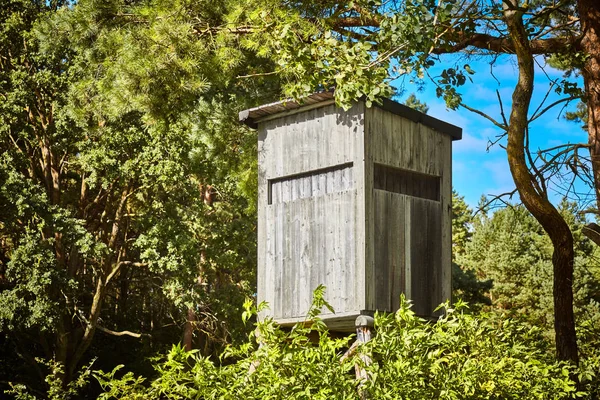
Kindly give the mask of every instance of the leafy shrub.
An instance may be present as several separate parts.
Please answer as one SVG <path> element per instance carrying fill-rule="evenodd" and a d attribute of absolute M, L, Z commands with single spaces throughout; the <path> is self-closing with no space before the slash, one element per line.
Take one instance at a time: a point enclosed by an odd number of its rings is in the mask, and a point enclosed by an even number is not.
<path fill-rule="evenodd" d="M 555 362 L 541 338 L 541 332 L 508 319 L 486 314 L 476 315 L 464 312 L 464 304 L 457 304 L 454 309 L 446 308 L 446 314 L 436 322 L 429 322 L 417 317 L 410 309 L 410 304 L 403 299 L 399 311 L 393 314 L 376 316 L 376 335 L 370 342 L 360 345 L 356 353 L 341 362 L 341 356 L 349 347 L 351 338 L 337 339 L 329 336 L 324 324 L 317 316 L 324 305 L 321 287 L 308 318 L 314 321 L 310 326 L 298 325 L 289 331 L 281 330 L 271 319 L 260 322 L 250 340 L 242 346 L 228 349 L 217 363 L 194 352 L 186 352 L 176 345 L 164 360 L 156 364 L 157 378 L 149 381 L 130 373 L 118 378 L 118 369 L 108 373 L 98 373 L 97 377 L 106 391 L 100 399 L 149 399 L 158 398 L 181 399 L 195 398 L 200 399 L 355 399 L 362 391 L 371 399 L 557 399 L 581 397 L 591 398 L 591 394 L 577 389 L 570 377 L 577 372 L 568 364 Z M 366 368 L 370 380 L 358 383 L 353 373 L 356 362 Z M 586 365 L 588 389 L 592 389 L 593 369 L 599 366 L 597 359 Z M 364 365 L 359 354 L 368 354 L 373 361 L 369 365 Z M 248 309 L 244 314 L 245 320 L 257 311 Z"/>

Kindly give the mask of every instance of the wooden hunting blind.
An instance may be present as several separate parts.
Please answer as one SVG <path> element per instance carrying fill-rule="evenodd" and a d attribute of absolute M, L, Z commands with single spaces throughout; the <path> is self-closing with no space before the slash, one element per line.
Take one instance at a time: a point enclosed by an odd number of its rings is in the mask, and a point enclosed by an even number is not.
<path fill-rule="evenodd" d="M 371 315 L 376 311 L 396 312 L 402 292 L 414 303 L 413 309 L 420 316 L 432 316 L 436 307 L 451 296 L 451 161 L 452 141 L 461 139 L 461 129 L 387 99 L 367 109 L 364 101 L 357 101 L 347 112 L 335 105 L 332 93 L 319 93 L 307 97 L 301 102 L 288 101 L 270 104 L 240 112 L 240 120 L 258 130 L 259 184 L 258 215 L 258 301 L 268 301 L 270 309 L 265 313 L 284 326 L 303 321 L 311 303 L 313 290 L 320 284 L 326 285 L 326 300 L 335 308 L 335 314 L 325 312 L 322 317 L 332 330 L 354 330 L 354 319 L 360 315 Z"/>

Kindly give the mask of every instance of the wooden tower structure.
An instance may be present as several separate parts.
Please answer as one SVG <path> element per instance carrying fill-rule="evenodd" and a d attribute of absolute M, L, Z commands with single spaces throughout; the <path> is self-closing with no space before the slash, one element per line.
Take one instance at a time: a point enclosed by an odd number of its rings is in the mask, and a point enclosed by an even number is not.
<path fill-rule="evenodd" d="M 259 183 L 258 226 L 258 299 L 269 303 L 270 309 L 265 313 L 284 326 L 303 321 L 311 303 L 313 290 L 320 284 L 327 286 L 326 299 L 337 312 L 321 314 L 331 330 L 352 331 L 358 315 L 372 315 L 376 310 L 391 312 L 397 310 L 401 293 L 414 302 L 414 311 L 421 316 L 433 316 L 435 308 L 451 296 L 451 169 L 452 141 L 462 139 L 461 129 L 387 99 L 369 108 L 360 100 L 347 111 L 335 106 L 332 92 L 313 94 L 300 102 L 288 101 L 269 104 L 240 112 L 240 120 L 258 130 Z"/>

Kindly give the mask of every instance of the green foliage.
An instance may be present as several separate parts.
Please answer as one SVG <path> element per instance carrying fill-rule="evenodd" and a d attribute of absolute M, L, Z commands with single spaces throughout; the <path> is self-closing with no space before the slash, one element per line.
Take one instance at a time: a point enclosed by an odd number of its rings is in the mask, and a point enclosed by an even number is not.
<path fill-rule="evenodd" d="M 345 40 L 332 29 L 335 19 L 327 19 L 329 7 L 311 2 L 295 3 L 293 7 L 287 7 L 286 3 L 279 0 L 261 1 L 249 0 L 240 6 L 239 18 L 255 28 L 242 38 L 242 46 L 256 52 L 259 56 L 271 58 L 276 64 L 275 70 L 282 80 L 286 95 L 297 98 L 311 93 L 318 89 L 336 88 L 336 101 L 345 107 L 349 107 L 353 100 L 364 96 L 368 106 L 382 97 L 390 97 L 393 91 L 387 78 L 391 63 L 390 58 L 374 59 L 374 47 L 369 41 L 357 40 Z M 374 10 L 381 3 L 370 1 L 360 1 L 366 10 Z M 311 19 L 314 15 L 318 20 Z"/>
<path fill-rule="evenodd" d="M 491 279 L 494 285 L 489 292 L 494 308 L 520 318 L 532 325 L 544 328 L 548 338 L 553 338 L 552 245 L 542 228 L 523 206 L 510 206 L 495 211 L 491 216 L 483 213 L 474 222 L 472 239 L 467 244 L 465 253 L 456 258 L 463 268 L 474 270 L 478 279 Z M 581 234 L 581 229 L 585 222 L 578 213 L 574 204 L 563 201 L 559 209 L 574 234 L 576 254 L 574 280 L 575 311 L 580 321 L 598 319 L 597 307 L 600 279 L 600 266 L 593 245 Z"/>
<path fill-rule="evenodd" d="M 48 361 L 40 360 L 38 361 L 50 370 L 45 380 L 48 386 L 48 389 L 45 397 L 49 400 L 64 400 L 77 399 L 81 393 L 82 389 L 88 385 L 92 374 L 92 366 L 95 361 L 92 361 L 80 371 L 77 377 L 66 385 L 63 385 L 63 381 L 62 377 L 65 373 L 64 366 L 60 363 L 53 360 Z M 29 392 L 26 386 L 22 384 L 11 384 L 11 389 L 4 393 L 13 395 L 16 400 L 35 400 L 38 398 Z"/>
<path fill-rule="evenodd" d="M 464 269 L 454 262 L 452 264 L 452 298 L 455 300 L 461 300 L 469 304 L 471 309 L 475 310 L 479 310 L 482 305 L 490 305 L 491 301 L 488 294 L 493 287 L 493 281 L 490 279 L 479 279 L 473 269 Z"/>
<path fill-rule="evenodd" d="M 369 379 L 360 383 L 360 389 L 372 399 L 499 399 L 559 399 L 585 397 L 590 393 L 579 391 L 570 377 L 574 370 L 569 365 L 556 362 L 547 353 L 538 329 L 524 327 L 515 321 L 488 314 L 477 316 L 463 312 L 464 303 L 457 304 L 455 308 L 446 308 L 446 314 L 436 322 L 428 322 L 415 316 L 407 302 L 402 299 L 400 309 L 394 314 L 376 316 L 376 335 L 370 342 L 358 346 L 355 353 L 342 359 L 342 355 L 349 345 L 349 339 L 333 339 L 319 322 L 309 327 L 298 325 L 288 331 L 282 330 L 269 319 L 257 324 L 256 335 L 250 335 L 250 341 L 238 347 L 231 347 L 222 357 L 228 364 L 220 366 L 195 352 L 187 353 L 175 345 L 166 358 L 155 364 L 158 377 L 149 381 L 131 374 L 118 377 L 118 369 L 108 373 L 98 373 L 97 377 L 105 390 L 100 399 L 202 398 L 207 399 L 225 398 L 272 399 L 280 398 L 299 399 L 354 398 L 358 396 L 359 385 L 352 372 L 356 363 L 366 369 Z M 374 362 L 364 365 L 362 355 L 368 355 Z M 586 390 L 594 387 L 587 380 L 582 387 Z M 319 310 L 316 301 L 313 310 Z"/>
<path fill-rule="evenodd" d="M 460 196 L 454 189 L 452 192 L 452 256 L 454 261 L 459 256 L 464 254 L 466 250 L 466 246 L 472 235 L 471 231 L 473 226 L 474 217 L 472 209 L 467 204 L 464 199 L 464 196 Z"/>
<path fill-rule="evenodd" d="M 429 106 L 425 103 L 421 102 L 414 93 L 411 93 L 406 99 L 404 102 L 405 105 L 409 107 L 425 114 L 429 111 Z"/>
<path fill-rule="evenodd" d="M 0 338 L 16 345 L 6 359 L 19 358 L 34 372 L 41 367 L 35 358 L 56 359 L 65 371 L 60 375 L 65 386 L 73 377 L 78 365 L 94 353 L 99 355 L 98 365 L 112 368 L 116 362 L 106 357 L 136 357 L 136 362 L 178 341 L 189 309 L 196 313 L 195 340 L 205 354 L 216 353 L 231 340 L 244 338 L 246 330 L 236 317 L 245 297 L 254 292 L 255 247 L 256 137 L 237 123 L 237 111 L 278 95 L 277 79 L 242 80 L 236 78 L 272 65 L 240 47 L 238 42 L 211 29 L 223 25 L 238 2 L 155 0 L 149 2 L 125 1 L 32 2 L 16 0 L 7 2 L 0 12 L 0 210 Z M 33 380 L 3 368 L 0 383 Z M 138 333 L 143 339 L 130 346 L 124 337 L 106 334 L 123 331 Z M 98 339 L 112 351 L 95 347 Z M 49 385 L 39 381 L 35 388 L 42 390 Z"/>
<path fill-rule="evenodd" d="M 353 100 L 364 97 L 368 106 L 380 97 L 389 97 L 393 85 L 402 89 L 409 85 L 424 86 L 427 81 L 434 85 L 437 96 L 444 100 L 448 108 L 455 109 L 463 106 L 493 121 L 496 126 L 506 129 L 506 122 L 472 104 L 464 104 L 462 93 L 470 89 L 477 75 L 468 60 L 489 59 L 491 73 L 502 62 L 515 62 L 514 48 L 500 44 L 511 41 L 507 28 L 508 8 L 498 1 L 457 1 L 403 0 L 388 2 L 368 0 L 291 2 L 282 0 L 246 0 L 239 7 L 227 29 L 231 31 L 240 26 L 250 30 L 241 40 L 244 46 L 261 56 L 272 60 L 278 65 L 272 72 L 281 78 L 286 95 L 298 98 L 318 90 L 334 88 L 338 104 L 348 107 Z M 550 79 L 550 88 L 566 100 L 579 98 L 585 95 L 575 72 L 582 67 L 587 56 L 571 39 L 583 33 L 571 21 L 578 19 L 575 1 L 556 2 L 540 0 L 519 3 L 527 39 L 536 44 L 535 54 L 544 54 L 550 65 L 569 71 L 563 79 Z M 435 76 L 429 71 L 443 63 L 440 74 Z M 500 108 L 511 101 L 499 97 Z M 450 62 L 443 54 L 454 54 Z"/>
<path fill-rule="evenodd" d="M 474 269 L 462 266 L 456 263 L 456 259 L 465 255 L 467 245 L 471 239 L 474 219 L 473 212 L 462 197 L 453 189 L 452 194 L 452 275 L 453 300 L 461 300 L 469 304 L 473 310 L 477 310 L 483 305 L 487 305 L 491 304 L 490 300 L 487 294 L 493 286 L 492 279 L 478 279 Z"/>
<path fill-rule="evenodd" d="M 325 304 L 320 287 L 310 316 L 314 325 L 282 332 L 270 320 L 258 325 L 258 338 L 229 350 L 218 365 L 212 357 L 231 341 L 248 333 L 236 317 L 245 297 L 254 292 L 256 167 L 255 136 L 237 124 L 237 110 L 278 98 L 281 84 L 286 95 L 296 96 L 335 86 L 337 101 L 347 107 L 354 98 L 365 97 L 368 104 L 392 94 L 391 79 L 405 74 L 418 84 L 435 61 L 431 48 L 450 48 L 455 40 L 445 32 L 473 32 L 480 27 L 471 18 L 452 19 L 464 11 L 458 3 L 415 0 L 398 2 L 381 13 L 382 3 L 374 0 L 301 2 L 270 0 L 185 1 L 181 0 L 44 2 L 13 0 L 4 3 L 0 11 L 0 316 L 3 360 L 17 360 L 42 376 L 41 368 L 50 367 L 50 378 L 40 385 L 30 384 L 33 378 L 2 365 L 0 382 L 12 381 L 12 395 L 28 398 L 33 389 L 55 399 L 75 397 L 89 373 L 76 377 L 77 366 L 92 354 L 102 368 L 112 369 L 117 359 L 135 358 L 130 367 L 179 340 L 189 311 L 194 313 L 195 343 L 203 353 L 186 353 L 176 346 L 165 362 L 156 364 L 158 379 L 146 379 L 116 370 L 100 379 L 107 389 L 104 397 L 297 397 L 356 397 L 356 383 L 349 375 L 356 357 L 340 364 L 339 356 L 350 343 L 329 338 L 317 316 Z M 405 305 L 397 315 L 378 318 L 379 336 L 365 348 L 379 361 L 368 367 L 372 378 L 364 387 L 376 397 L 451 398 L 514 397 L 525 392 L 573 393 L 564 366 L 550 362 L 521 326 L 484 316 L 482 321 L 451 311 L 437 325 L 420 322 Z M 495 307 L 508 309 L 512 315 L 526 315 L 530 325 L 550 326 L 549 245 L 538 226 L 521 213 L 519 222 L 499 214 L 496 226 L 485 219 L 475 223 L 472 244 L 468 209 L 457 204 L 455 251 L 463 269 L 455 269 L 455 294 L 479 302 L 492 277 L 497 282 L 492 291 Z M 581 319 L 583 381 L 597 379 L 599 275 L 589 243 L 578 239 L 577 304 Z M 453 109 L 460 103 L 459 89 L 474 72 L 467 64 L 445 69 L 436 80 L 439 93 Z M 354 18 L 359 14 L 378 29 L 339 26 L 340 18 Z M 496 3 L 481 3 L 481 15 L 500 15 Z M 118 331 L 142 333 L 140 341 L 105 334 Z M 560 93 L 577 94 L 577 88 L 565 80 Z M 408 386 L 410 377 L 402 368 L 415 373 L 417 386 Z M 490 364 L 507 356 L 501 372 Z M 410 99 L 411 105 L 425 111 L 425 105 Z M 541 30 L 532 17 L 533 37 Z M 310 337 L 318 336 L 318 346 L 310 345 Z M 518 374 L 532 379 L 518 384 Z M 571 224 L 578 227 L 582 222 L 573 217 Z M 506 326 L 513 339 L 502 333 Z"/>
<path fill-rule="evenodd" d="M 540 347 L 539 331 L 528 329 L 509 319 L 498 319 L 494 316 L 483 314 L 476 316 L 462 312 L 462 303 L 457 303 L 454 309 L 447 308 L 444 316 L 435 323 L 427 323 L 415 317 L 405 303 L 398 312 L 379 322 L 377 338 L 373 342 L 373 354 L 382 356 L 373 373 L 373 391 L 385 394 L 380 398 L 444 398 L 448 399 L 513 398 L 563 398 L 574 397 L 576 390 L 575 385 L 569 378 L 569 366 L 553 362 Z"/>
<path fill-rule="evenodd" d="M 581 124 L 582 129 L 587 130 L 588 120 L 588 109 L 586 104 L 582 102 L 578 102 L 575 111 L 567 111 L 565 114 L 565 118 L 566 120 Z"/>

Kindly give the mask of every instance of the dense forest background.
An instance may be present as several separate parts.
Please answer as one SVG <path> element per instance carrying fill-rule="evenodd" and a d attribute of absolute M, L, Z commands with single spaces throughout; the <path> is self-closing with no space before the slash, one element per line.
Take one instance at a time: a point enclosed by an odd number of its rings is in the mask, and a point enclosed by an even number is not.
<path fill-rule="evenodd" d="M 109 398 L 214 397 L 245 394 L 249 399 L 298 394 L 298 398 L 356 397 L 357 384 L 349 373 L 353 365 L 338 362 L 349 341 L 322 336 L 317 346 L 307 345 L 311 331 L 322 334 L 320 324 L 286 333 L 267 323 L 258 328 L 262 335 L 259 348 L 252 322 L 256 263 L 256 135 L 237 122 L 238 110 L 328 87 L 304 65 L 317 58 L 328 73 L 334 61 L 370 54 L 368 46 L 357 39 L 341 53 L 333 37 L 321 36 L 321 48 L 299 45 L 317 31 L 294 20 L 285 32 L 279 22 L 290 18 L 283 4 L 228 1 L 47 1 L 3 0 L 0 9 L 0 373 L 0 391 L 17 398 Z M 492 398 L 560 398 L 578 395 L 599 398 L 600 367 L 600 263 L 598 246 L 581 233 L 589 220 L 576 203 L 565 200 L 555 207 L 573 235 L 573 295 L 579 363 L 556 362 L 553 241 L 527 208 L 516 203 L 494 208 L 484 198 L 475 213 L 456 192 L 453 197 L 453 301 L 458 302 L 437 325 L 424 323 L 411 313 L 407 303 L 396 316 L 381 317 L 371 353 L 380 355 L 370 382 L 360 388 L 383 398 Z M 394 94 L 385 76 L 388 67 L 379 62 L 371 68 L 338 71 L 340 105 L 364 94 L 370 100 Z M 465 78 L 449 77 L 440 95 L 457 106 L 454 88 Z M 316 0 L 302 12 L 318 14 L 324 5 Z M 425 112 L 428 108 L 412 95 L 406 104 Z M 317 318 L 323 293 L 316 293 L 314 314 Z"/>

